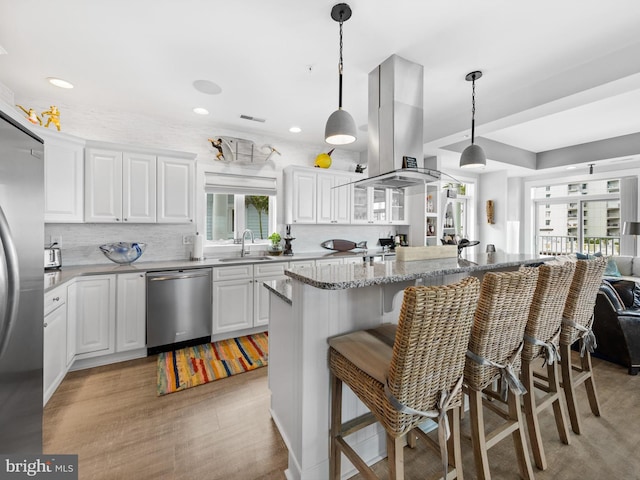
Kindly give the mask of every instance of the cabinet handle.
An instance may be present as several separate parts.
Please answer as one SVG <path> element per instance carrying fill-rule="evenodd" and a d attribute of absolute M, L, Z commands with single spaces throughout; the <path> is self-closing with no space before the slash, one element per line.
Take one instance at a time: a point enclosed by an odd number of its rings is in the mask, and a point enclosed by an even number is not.
<path fill-rule="evenodd" d="M 59 301 L 61 299 L 58 297 L 54 297 L 52 300 L 55 302 Z"/>
<path fill-rule="evenodd" d="M 128 218 L 124 218 L 124 221 L 128 221 Z"/>
<path fill-rule="evenodd" d="M 118 218 L 114 219 L 119 222 L 121 220 Z"/>
<path fill-rule="evenodd" d="M 188 220 L 191 222 L 193 222 L 193 219 Z"/>
<path fill-rule="evenodd" d="M 45 321 L 44 326 L 45 329 L 48 325 Z"/>

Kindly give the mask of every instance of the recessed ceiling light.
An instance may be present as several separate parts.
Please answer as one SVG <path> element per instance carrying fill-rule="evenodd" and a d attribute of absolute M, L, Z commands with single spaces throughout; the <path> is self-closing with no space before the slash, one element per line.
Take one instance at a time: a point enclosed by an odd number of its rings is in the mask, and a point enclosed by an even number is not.
<path fill-rule="evenodd" d="M 222 90 L 220 86 L 208 80 L 197 80 L 193 82 L 194 88 L 200 92 L 206 94 L 211 95 L 215 95 L 220 94 Z"/>
<path fill-rule="evenodd" d="M 569 166 L 565 168 L 568 170 L 575 169 L 578 167 L 574 166 Z"/>
<path fill-rule="evenodd" d="M 53 77 L 48 77 L 47 80 L 53 85 L 62 88 L 66 89 L 70 89 L 74 88 L 73 84 L 65 80 Z"/>
<path fill-rule="evenodd" d="M 295 126 L 291 126 L 293 127 L 290 127 L 289 132 L 294 133 L 300 133 L 302 131 L 300 127 Z"/>
<path fill-rule="evenodd" d="M 193 112 L 200 115 L 208 115 L 209 113 L 210 112 L 206 109 L 201 107 L 197 107 L 193 109 Z"/>

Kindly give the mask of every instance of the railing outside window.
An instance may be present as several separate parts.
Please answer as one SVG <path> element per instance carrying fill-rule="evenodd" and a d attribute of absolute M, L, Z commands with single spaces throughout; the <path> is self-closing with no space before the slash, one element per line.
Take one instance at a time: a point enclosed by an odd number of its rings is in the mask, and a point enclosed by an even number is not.
<path fill-rule="evenodd" d="M 579 245 L 578 236 L 562 236 L 542 235 L 536 237 L 536 249 L 539 254 L 544 255 L 561 255 L 579 252 L 580 253 L 590 254 L 599 253 L 606 256 L 616 255 L 620 255 L 620 236 L 591 237 L 584 237 L 584 245 Z"/>

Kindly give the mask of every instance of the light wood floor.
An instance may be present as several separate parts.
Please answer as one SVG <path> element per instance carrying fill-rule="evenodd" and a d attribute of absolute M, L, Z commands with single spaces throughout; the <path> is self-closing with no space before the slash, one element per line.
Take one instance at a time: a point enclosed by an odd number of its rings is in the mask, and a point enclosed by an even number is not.
<path fill-rule="evenodd" d="M 267 386 L 267 369 L 263 368 L 162 397 L 156 397 L 156 357 L 142 359 L 68 374 L 45 409 L 44 450 L 47 454 L 78 454 L 80 480 L 126 480 L 221 479 L 230 480 L 283 479 L 289 453 L 269 415 L 269 392 Z M 542 421 L 543 435 L 549 466 L 545 472 L 535 471 L 537 480 L 640 480 L 640 376 L 628 376 L 624 368 L 594 359 L 596 379 L 604 416 L 596 419 L 590 412 L 582 388 L 580 392 L 584 433 L 581 437 L 571 433 L 571 446 L 562 445 L 559 441 L 550 412 L 544 412 Z M 508 440 L 490 450 L 490 461 L 494 480 L 518 479 L 512 444 Z M 405 449 L 407 479 L 425 478 L 425 471 L 438 472 L 439 462 L 432 453 L 419 444 L 415 450 Z M 464 473 L 467 480 L 475 477 L 467 420 L 463 424 Z M 382 478 L 386 478 L 386 460 L 375 465 Z"/>

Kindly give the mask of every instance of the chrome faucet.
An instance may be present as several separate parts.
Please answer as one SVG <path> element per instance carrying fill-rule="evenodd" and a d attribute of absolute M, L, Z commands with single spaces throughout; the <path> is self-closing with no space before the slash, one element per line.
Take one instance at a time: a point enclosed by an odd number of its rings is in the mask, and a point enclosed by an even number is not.
<path fill-rule="evenodd" d="M 255 243 L 254 239 L 254 235 L 252 231 L 250 229 L 246 229 L 242 234 L 242 241 L 241 252 L 240 256 L 243 257 L 250 254 L 250 250 L 248 249 L 245 250 L 245 241 L 247 231 L 250 235 L 251 241 L 251 243 Z"/>

